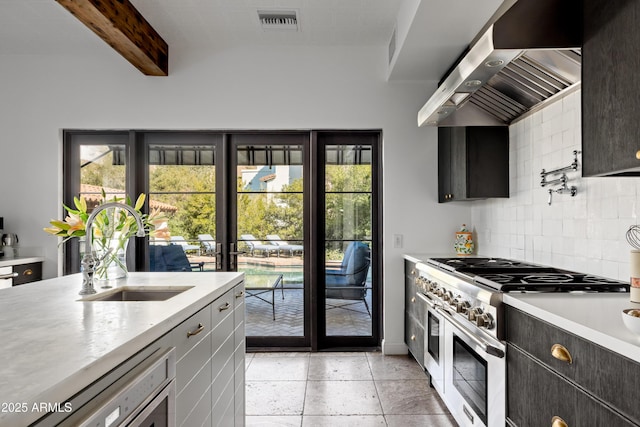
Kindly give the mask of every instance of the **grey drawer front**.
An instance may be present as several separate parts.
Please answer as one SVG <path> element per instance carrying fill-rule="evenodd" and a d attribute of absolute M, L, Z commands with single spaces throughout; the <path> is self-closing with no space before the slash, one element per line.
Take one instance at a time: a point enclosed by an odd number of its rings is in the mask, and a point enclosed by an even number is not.
<path fill-rule="evenodd" d="M 235 408 L 234 403 L 234 397 L 233 394 L 228 402 L 226 409 L 223 414 L 217 426 L 223 427 L 232 426 L 234 425 Z"/>
<path fill-rule="evenodd" d="M 507 351 L 507 383 L 508 391 L 507 396 L 508 420 L 515 425 L 523 427 L 549 427 L 554 416 L 559 416 L 570 426 L 588 426 L 631 427 L 633 424 L 562 377 L 536 360 L 529 357 L 517 348 L 509 345 Z"/>
<path fill-rule="evenodd" d="M 424 327 L 425 318 L 427 309 L 425 303 L 421 299 L 416 296 L 417 289 L 415 285 L 408 284 L 405 288 L 405 307 L 411 315 L 415 318 L 418 323 Z"/>
<path fill-rule="evenodd" d="M 235 413 L 235 426 L 240 427 L 245 425 L 244 421 L 245 415 L 245 404 L 244 397 L 245 397 L 243 388 L 238 388 L 236 392 L 234 399 Z"/>
<path fill-rule="evenodd" d="M 245 342 L 245 326 L 243 321 L 241 324 L 237 326 L 234 332 L 234 341 L 237 349 L 240 345 L 244 346 Z"/>
<path fill-rule="evenodd" d="M 238 285 L 233 289 L 234 297 L 234 322 L 237 327 L 240 323 L 244 321 L 245 313 L 245 306 L 244 306 L 246 294 L 245 295 L 244 285 Z"/>
<path fill-rule="evenodd" d="M 207 306 L 176 327 L 171 333 L 172 335 L 172 340 L 175 344 L 176 348 L 176 356 L 178 361 L 193 347 L 202 339 L 211 332 L 211 307 Z M 199 330 L 200 325 L 203 326 L 203 330 L 195 335 L 188 336 Z"/>
<path fill-rule="evenodd" d="M 247 369 L 243 366 L 236 366 L 235 369 L 234 377 L 235 385 L 236 390 L 244 390 L 245 373 L 245 369 Z"/>
<path fill-rule="evenodd" d="M 411 353 L 422 367 L 424 364 L 424 328 L 412 317 L 408 315 L 408 320 L 405 324 L 405 341 Z"/>
<path fill-rule="evenodd" d="M 230 356 L 235 348 L 234 341 L 233 318 L 230 316 L 228 316 L 219 324 L 214 328 L 211 334 L 212 336 L 213 350 L 214 354 L 220 346 L 224 343 L 230 338 L 232 348 L 229 352 Z"/>
<path fill-rule="evenodd" d="M 196 404 L 211 386 L 211 361 L 209 361 L 191 380 L 181 391 L 176 393 L 176 417 L 179 425 L 184 420 L 185 420 Z"/>
<path fill-rule="evenodd" d="M 240 367 L 241 366 L 245 367 L 245 342 L 244 340 L 239 343 L 238 342 L 234 352 L 235 365 L 236 369 Z"/>
<path fill-rule="evenodd" d="M 230 289 L 232 290 L 227 291 L 223 296 L 217 299 L 211 304 L 212 310 L 211 314 L 212 316 L 212 324 L 217 325 L 222 322 L 225 318 L 229 316 L 233 319 L 234 305 L 234 289 Z"/>
<path fill-rule="evenodd" d="M 234 386 L 233 375 L 231 375 L 227 383 L 223 385 L 224 388 L 216 394 L 216 390 L 212 388 L 213 407 L 212 414 L 212 426 L 224 426 L 233 425 L 233 422 L 225 424 L 223 421 L 227 415 L 228 417 L 227 410 L 231 405 L 231 414 L 234 414 L 233 406 L 234 396 Z"/>
<path fill-rule="evenodd" d="M 185 355 L 176 365 L 176 392 L 181 393 L 183 388 L 192 381 L 194 376 L 202 377 L 207 376 L 210 385 L 212 379 L 211 374 L 211 367 L 208 372 L 202 371 L 202 367 L 207 364 L 211 356 L 211 334 L 207 334 L 205 338 L 202 340 Z"/>
<path fill-rule="evenodd" d="M 215 405 L 219 400 L 223 398 L 223 393 L 229 392 L 233 395 L 234 380 L 234 373 L 233 364 L 230 359 L 219 371 L 212 385 L 212 403 Z M 233 388 L 229 390 L 227 389 L 229 385 Z"/>
<path fill-rule="evenodd" d="M 416 263 L 411 261 L 405 260 L 405 276 L 409 277 L 410 276 L 415 276 L 415 271 Z"/>
<path fill-rule="evenodd" d="M 638 390 L 640 390 L 640 365 L 636 362 L 525 313 L 507 305 L 506 310 L 506 339 L 550 367 L 583 387 L 590 393 L 606 402 L 640 425 L 640 406 L 637 402 Z M 555 344 L 561 344 L 569 350 L 573 360 L 571 364 L 558 360 L 551 355 L 551 347 Z"/>
<path fill-rule="evenodd" d="M 180 426 L 189 427 L 198 426 L 202 426 L 211 414 L 211 389 L 209 388 L 195 406 L 193 410 L 184 421 L 181 425 L 179 419 L 177 423 Z"/>
<path fill-rule="evenodd" d="M 230 336 L 216 351 L 214 347 L 215 352 L 212 357 L 213 377 L 214 381 L 216 381 L 216 378 L 228 362 L 231 366 L 231 372 L 233 372 L 235 364 L 234 363 L 234 357 L 233 350 L 234 348 L 233 337 Z"/>

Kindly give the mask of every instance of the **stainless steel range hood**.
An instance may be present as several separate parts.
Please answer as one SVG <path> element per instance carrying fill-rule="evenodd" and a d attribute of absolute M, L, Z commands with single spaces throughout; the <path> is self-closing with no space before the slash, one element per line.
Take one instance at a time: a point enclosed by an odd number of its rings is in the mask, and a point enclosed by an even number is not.
<path fill-rule="evenodd" d="M 581 73 L 582 0 L 519 0 L 505 11 L 498 11 L 496 19 L 486 25 L 467 50 L 445 76 L 436 91 L 418 113 L 418 126 L 491 126 L 508 125 L 523 114 L 538 108 L 564 93 L 579 86 Z"/>

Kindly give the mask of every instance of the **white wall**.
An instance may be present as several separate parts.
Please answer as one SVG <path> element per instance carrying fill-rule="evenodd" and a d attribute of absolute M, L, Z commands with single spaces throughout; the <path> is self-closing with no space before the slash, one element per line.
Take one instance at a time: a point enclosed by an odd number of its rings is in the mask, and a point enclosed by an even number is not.
<path fill-rule="evenodd" d="M 435 129 L 420 129 L 416 124 L 417 111 L 435 88 L 435 83 L 386 83 L 386 48 L 287 48 L 277 49 L 234 49 L 214 53 L 201 51 L 171 51 L 170 77 L 145 77 L 110 49 L 87 56 L 0 56 L 0 165 L 4 182 L 0 188 L 0 216 L 5 216 L 5 229 L 19 234 L 22 246 L 38 248 L 45 254 L 45 277 L 58 274 L 57 240 L 42 231 L 50 219 L 60 217 L 62 184 L 61 131 L 66 128 L 106 129 L 129 128 L 164 129 L 333 129 L 382 128 L 384 139 L 383 156 L 384 196 L 384 320 L 385 352 L 403 352 L 403 252 L 450 252 L 454 232 L 462 222 L 470 222 L 470 205 L 437 205 L 437 133 Z M 391 248 L 393 234 L 404 234 L 404 248 Z"/>
<path fill-rule="evenodd" d="M 547 188 L 540 187 L 540 173 L 543 168 L 549 170 L 569 165 L 573 159 L 572 151 L 581 149 L 580 90 L 510 127 L 510 198 L 474 202 L 472 212 L 479 250 L 486 254 L 536 262 L 622 280 L 629 280 L 629 246 L 625 239 L 625 234 L 630 225 L 637 223 L 638 206 L 637 202 L 640 191 L 640 180 L 632 178 L 581 178 L 581 171 L 568 173 L 570 180 L 569 185 L 575 185 L 579 191 L 575 197 L 554 194 L 551 207 L 547 203 Z"/>

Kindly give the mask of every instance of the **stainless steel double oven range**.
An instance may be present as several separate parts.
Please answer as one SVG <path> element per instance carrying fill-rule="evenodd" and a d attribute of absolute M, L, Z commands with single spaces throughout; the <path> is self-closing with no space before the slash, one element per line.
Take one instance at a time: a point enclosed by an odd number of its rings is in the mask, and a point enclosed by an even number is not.
<path fill-rule="evenodd" d="M 418 297 L 427 304 L 425 327 L 424 352 L 425 356 L 424 365 L 430 376 L 432 386 L 437 390 L 457 422 L 462 426 L 504 426 L 506 411 L 506 349 L 504 333 L 502 297 L 504 292 L 627 292 L 630 284 L 601 277 L 500 258 L 432 258 L 416 265 Z"/>

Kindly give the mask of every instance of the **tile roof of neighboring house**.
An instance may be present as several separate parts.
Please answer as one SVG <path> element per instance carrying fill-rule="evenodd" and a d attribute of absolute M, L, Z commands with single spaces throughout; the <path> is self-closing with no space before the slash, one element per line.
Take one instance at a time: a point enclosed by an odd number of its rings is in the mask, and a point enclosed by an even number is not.
<path fill-rule="evenodd" d="M 119 197 L 125 197 L 125 193 L 124 190 L 86 184 L 81 184 L 80 188 L 80 192 L 85 198 L 89 206 L 89 210 L 97 205 L 102 199 L 102 189 L 106 194 L 108 199 L 114 196 Z M 159 210 L 163 212 L 174 212 L 178 210 L 176 206 L 150 199 L 149 204 L 151 210 Z"/>

